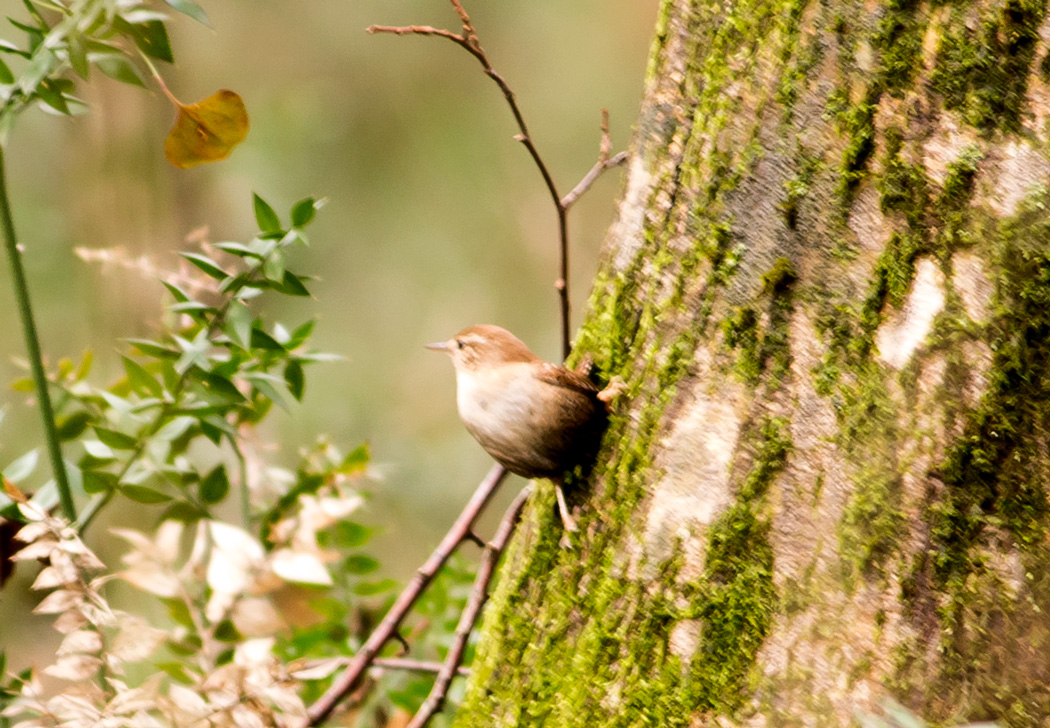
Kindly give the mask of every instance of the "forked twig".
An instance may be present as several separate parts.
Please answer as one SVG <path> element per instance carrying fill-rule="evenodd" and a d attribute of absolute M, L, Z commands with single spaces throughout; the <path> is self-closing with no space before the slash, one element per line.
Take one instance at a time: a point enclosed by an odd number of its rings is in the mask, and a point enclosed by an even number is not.
<path fill-rule="evenodd" d="M 459 0 L 450 0 L 462 24 L 462 32 L 458 33 L 429 26 L 394 26 L 372 25 L 366 31 L 370 33 L 389 33 L 399 35 L 414 35 L 442 37 L 456 43 L 477 59 L 484 71 L 499 87 L 520 131 L 514 138 L 524 145 L 537 167 L 548 190 L 557 212 L 560 253 L 560 274 L 554 285 L 559 295 L 561 326 L 561 338 L 563 359 L 568 357 L 571 350 L 570 325 L 570 306 L 568 284 L 569 273 L 567 216 L 569 208 L 603 171 L 611 167 L 620 164 L 627 158 L 623 152 L 610 159 L 608 155 L 609 150 L 607 114 L 603 113 L 602 151 L 598 163 L 566 197 L 562 198 L 551 173 L 535 145 L 514 94 L 507 82 L 493 67 L 481 45 L 467 12 Z"/>
<path fill-rule="evenodd" d="M 317 726 L 328 717 L 343 698 L 355 689 L 382 648 L 395 634 L 400 624 L 416 601 L 457 547 L 464 541 L 481 512 L 508 472 L 501 465 L 494 465 L 475 491 L 467 505 L 438 546 L 396 600 L 394 604 L 329 689 L 307 711 L 306 726 Z"/>
<path fill-rule="evenodd" d="M 454 640 L 429 695 L 406 728 L 423 728 L 434 714 L 441 710 L 446 698 L 448 689 L 460 666 L 468 639 L 488 594 L 488 589 L 499 557 L 513 533 L 523 508 L 532 490 L 529 486 L 521 491 L 506 512 L 494 536 L 486 546 L 466 605 L 462 613 L 454 635 Z"/>

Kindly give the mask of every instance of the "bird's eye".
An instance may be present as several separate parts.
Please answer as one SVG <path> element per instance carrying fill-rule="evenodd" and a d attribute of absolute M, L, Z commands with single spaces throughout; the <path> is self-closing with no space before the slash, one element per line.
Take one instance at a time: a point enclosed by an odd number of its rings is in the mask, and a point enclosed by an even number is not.
<path fill-rule="evenodd" d="M 455 342 L 457 347 L 457 348 L 461 349 L 465 346 L 464 345 L 463 341 L 457 339 Z"/>

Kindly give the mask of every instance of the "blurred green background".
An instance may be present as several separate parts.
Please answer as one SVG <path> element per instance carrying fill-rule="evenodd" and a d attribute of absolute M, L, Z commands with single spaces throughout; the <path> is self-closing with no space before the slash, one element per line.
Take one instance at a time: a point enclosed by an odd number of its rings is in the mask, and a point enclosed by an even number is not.
<path fill-rule="evenodd" d="M 46 354 L 51 361 L 94 350 L 96 382 L 118 378 L 120 339 L 151 334 L 164 300 L 160 282 L 130 271 L 82 262 L 73 248 L 119 248 L 170 269 L 189 234 L 207 225 L 209 240 L 247 240 L 255 229 L 250 192 L 257 191 L 285 216 L 290 205 L 308 194 L 329 199 L 310 231 L 312 248 L 291 267 L 320 277 L 309 299 L 272 315 L 292 325 L 316 315 L 315 345 L 347 359 L 310 368 L 304 403 L 274 417 L 263 436 L 287 465 L 322 432 L 345 451 L 368 440 L 379 472 L 364 520 L 380 528 L 373 550 L 390 573 L 400 579 L 428 553 L 492 462 L 462 428 L 455 413 L 453 372 L 446 358 L 421 348 L 472 323 L 497 323 L 514 331 L 544 358 L 558 359 L 556 217 L 540 177 L 520 143 L 503 97 L 469 54 L 443 39 L 366 35 L 368 24 L 425 24 L 458 29 L 457 18 L 445 0 L 271 2 L 267 0 L 204 0 L 213 30 L 176 15 L 169 26 L 177 64 L 160 68 L 174 94 L 189 103 L 226 87 L 242 94 L 253 124 L 246 142 L 225 162 L 184 170 L 172 169 L 163 158 L 163 140 L 174 115 L 161 93 L 128 88 L 96 74 L 82 91 L 93 111 L 73 121 L 32 111 L 22 117 L 8 143 L 9 184 Z M 597 157 L 600 108 L 611 111 L 614 150 L 626 148 L 638 104 L 657 0 L 537 0 L 516 3 L 476 0 L 466 3 L 492 62 L 514 88 L 538 145 L 564 193 L 576 183 Z M 573 329 L 583 316 L 602 238 L 611 219 L 622 176 L 618 170 L 602 179 L 571 213 Z M 39 442 L 38 415 L 23 394 L 5 390 L 6 417 L 0 427 L 0 467 Z M 0 317 L 4 332 L 0 372 L 5 383 L 25 375 L 11 360 L 24 354 L 7 268 L 0 278 Z M 90 538 L 105 560 L 116 563 L 102 527 Z M 155 513 L 144 506 L 126 504 L 110 518 L 126 518 L 130 509 L 143 509 L 142 528 Z M 21 2 L 1 0 L 2 15 L 23 16 Z M 21 32 L 7 26 L 0 35 L 21 41 Z"/>

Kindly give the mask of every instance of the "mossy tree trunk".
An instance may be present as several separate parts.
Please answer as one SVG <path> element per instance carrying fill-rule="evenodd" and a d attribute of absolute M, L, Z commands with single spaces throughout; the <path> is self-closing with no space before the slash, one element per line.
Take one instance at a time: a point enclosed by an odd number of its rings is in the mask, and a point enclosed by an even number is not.
<path fill-rule="evenodd" d="M 1050 598 L 1047 485 L 1050 478 L 1050 177 L 1048 129 L 1050 57 L 1044 0 L 920 3 L 913 0 L 666 0 L 661 12 L 627 182 L 576 352 L 593 356 L 603 376 L 626 381 L 593 474 L 572 496 L 582 531 L 566 549 L 550 490 L 540 490 L 505 560 L 457 726 L 539 726 L 847 725 L 891 695 L 935 723 L 992 718 L 1016 727 L 1050 722 Z"/>

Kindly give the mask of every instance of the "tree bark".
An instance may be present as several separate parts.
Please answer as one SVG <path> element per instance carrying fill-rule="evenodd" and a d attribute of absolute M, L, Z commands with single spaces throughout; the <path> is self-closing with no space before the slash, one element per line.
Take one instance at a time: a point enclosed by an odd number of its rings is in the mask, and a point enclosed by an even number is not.
<path fill-rule="evenodd" d="M 626 184 L 575 353 L 592 355 L 602 376 L 626 382 L 592 473 L 569 493 L 581 530 L 566 549 L 549 486 L 539 490 L 507 555 L 489 608 L 457 726 L 548 726 L 847 725 L 890 695 L 935 724 L 992 718 L 1011 726 L 1045 725 L 1050 718 L 1050 623 L 1047 476 L 1050 460 L 1050 165 L 1047 147 L 1050 61 L 1044 0 L 995 0 L 932 5 L 908 0 L 666 0 L 660 13 Z"/>

